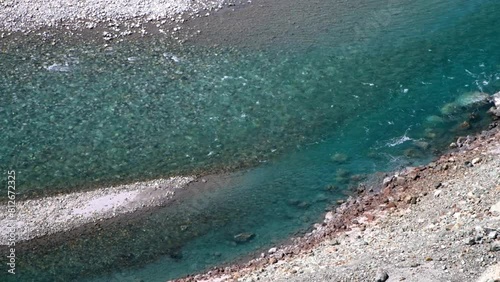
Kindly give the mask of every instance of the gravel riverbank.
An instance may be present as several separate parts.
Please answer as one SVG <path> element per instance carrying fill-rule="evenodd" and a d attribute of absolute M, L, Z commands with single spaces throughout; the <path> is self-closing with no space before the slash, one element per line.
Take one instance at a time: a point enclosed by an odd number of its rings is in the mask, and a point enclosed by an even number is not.
<path fill-rule="evenodd" d="M 71 24 L 82 27 L 94 28 L 98 23 L 116 21 L 114 20 L 122 21 L 134 19 L 142 19 L 146 21 L 161 20 L 178 21 L 182 20 L 181 16 L 185 14 L 194 16 L 203 11 L 209 11 L 222 8 L 224 0 L 116 0 L 110 1 L 96 0 L 86 1 L 64 0 L 39 0 L 35 1 L 29 0 L 4 0 L 0 2 L 0 30 L 13 31 L 25 31 L 42 27 L 55 27 L 62 23 Z"/>
<path fill-rule="evenodd" d="M 100 189 L 92 191 L 75 193 L 16 202 L 16 211 L 13 215 L 7 211 L 7 203 L 2 204 L 0 211 L 0 226 L 12 226 L 12 221 L 16 224 L 16 242 L 27 240 L 64 231 L 69 231 L 85 224 L 115 217 L 126 213 L 130 213 L 146 207 L 152 207 L 164 204 L 174 196 L 176 190 L 181 189 L 194 180 L 194 177 L 174 177 L 167 179 L 161 179 Z M 6 227 L 0 230 L 0 245 L 8 245 L 8 237 L 9 231 Z"/>
<path fill-rule="evenodd" d="M 500 281 L 500 128 L 498 120 L 490 125 L 490 129 L 476 136 L 461 137 L 452 144 L 453 150 L 425 166 L 407 168 L 392 175 L 387 175 L 379 187 L 359 187 L 357 197 L 353 197 L 325 215 L 324 221 L 315 225 L 313 231 L 300 238 L 294 238 L 292 243 L 272 248 L 245 264 L 215 268 L 206 273 L 184 278 L 176 281 L 413 281 L 473 281 L 484 282 Z M 500 106 L 500 92 L 493 97 L 496 107 L 492 107 L 489 112 L 498 119 Z"/>

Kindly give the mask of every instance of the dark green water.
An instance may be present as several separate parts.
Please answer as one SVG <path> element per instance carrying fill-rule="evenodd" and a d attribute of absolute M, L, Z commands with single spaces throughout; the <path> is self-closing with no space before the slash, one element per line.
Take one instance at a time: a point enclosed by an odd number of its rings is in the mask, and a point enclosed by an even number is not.
<path fill-rule="evenodd" d="M 121 223 L 47 248 L 20 254 L 17 280 L 22 281 L 64 281 L 81 280 L 120 281 L 162 281 L 206 269 L 269 246 L 307 228 L 321 218 L 323 210 L 338 199 L 364 175 L 428 161 L 458 135 L 468 134 L 489 123 L 483 113 L 487 106 L 452 107 L 452 111 L 440 111 L 445 104 L 464 100 L 464 94 L 477 91 L 492 94 L 500 89 L 500 4 L 490 1 L 424 1 L 412 3 L 373 0 L 346 10 L 336 9 L 336 3 L 310 3 L 312 14 L 289 13 L 275 24 L 268 18 L 253 22 L 252 30 L 264 29 L 258 34 L 233 33 L 231 28 L 217 40 L 200 37 L 199 41 L 181 47 L 161 40 L 118 44 L 105 48 L 83 43 L 77 47 L 25 45 L 0 52 L 0 119 L 3 137 L 0 142 L 1 167 L 18 171 L 18 190 L 25 194 L 42 194 L 65 189 L 72 190 L 190 173 L 242 169 L 223 180 L 215 181 L 206 188 L 139 220 Z M 231 238 L 241 232 L 256 233 L 253 241 L 237 245 Z M 284 1 L 276 1 L 265 11 L 281 10 Z M 292 31 L 294 24 L 286 18 L 298 18 L 301 28 Z M 288 2 L 298 10 L 305 1 Z M 346 155 L 346 161 L 335 161 L 335 154 Z M 467 120 L 471 127 L 465 130 L 459 126 Z M 231 14 L 222 16 L 231 27 Z M 206 43 L 217 41 L 219 47 L 211 47 Z"/>

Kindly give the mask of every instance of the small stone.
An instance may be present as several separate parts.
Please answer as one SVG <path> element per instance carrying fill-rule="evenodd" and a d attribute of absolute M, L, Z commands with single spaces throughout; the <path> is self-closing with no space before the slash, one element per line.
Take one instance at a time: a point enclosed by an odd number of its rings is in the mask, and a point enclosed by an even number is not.
<path fill-rule="evenodd" d="M 471 246 L 476 244 L 476 242 L 475 238 L 469 237 L 471 238 L 468 238 L 464 239 L 464 243 L 467 245 L 470 245 Z"/>
<path fill-rule="evenodd" d="M 396 204 L 393 202 L 389 202 L 386 206 L 386 208 L 390 209 L 391 208 L 397 208 Z"/>
<path fill-rule="evenodd" d="M 500 107 L 500 92 L 495 93 L 491 98 L 490 98 L 495 105 L 496 107 Z"/>
<path fill-rule="evenodd" d="M 338 240 L 334 240 L 330 242 L 330 245 L 334 246 L 339 245 L 340 245 L 340 242 Z"/>
<path fill-rule="evenodd" d="M 492 206 L 491 205 L 490 211 L 493 212 L 500 213 L 500 201 L 498 202 Z"/>
<path fill-rule="evenodd" d="M 409 195 L 405 198 L 405 202 L 408 204 L 416 204 L 417 202 L 417 198 L 418 197 Z"/>
<path fill-rule="evenodd" d="M 337 153 L 333 155 L 332 154 L 331 159 L 332 161 L 339 164 L 344 163 L 348 160 L 348 156 L 344 154 L 340 153 Z"/>
<path fill-rule="evenodd" d="M 471 125 L 470 124 L 468 121 L 463 121 L 459 126 L 460 129 L 465 129 L 463 130 L 467 129 L 470 129 Z"/>
<path fill-rule="evenodd" d="M 492 115 L 494 119 L 500 117 L 500 108 L 494 107 L 494 106 L 492 107 L 486 112 Z"/>
<path fill-rule="evenodd" d="M 500 251 L 500 242 L 496 241 L 497 242 L 493 242 L 490 248 L 490 251 L 494 252 L 499 251 Z"/>
<path fill-rule="evenodd" d="M 334 217 L 334 216 L 333 212 L 330 211 L 326 213 L 325 216 L 325 220 L 328 221 L 332 220 Z"/>
<path fill-rule="evenodd" d="M 305 209 L 309 207 L 310 205 L 307 201 L 303 201 L 298 204 L 297 205 L 298 208 Z"/>
<path fill-rule="evenodd" d="M 428 150 L 430 148 L 430 144 L 428 142 L 422 141 L 416 141 L 415 140 L 414 145 L 423 150 Z"/>
<path fill-rule="evenodd" d="M 378 270 L 375 276 L 375 281 L 378 282 L 384 282 L 388 280 L 389 278 L 389 277 L 388 273 L 384 270 Z"/>
<path fill-rule="evenodd" d="M 393 178 L 393 176 L 387 176 L 389 177 L 385 177 L 383 180 L 383 185 L 385 186 L 390 183 L 392 182 Z"/>
<path fill-rule="evenodd" d="M 478 157 L 479 158 L 475 158 L 470 162 L 474 165 L 475 165 L 481 162 L 482 160 L 482 159 Z"/>
<path fill-rule="evenodd" d="M 255 237 L 255 234 L 251 233 L 249 233 L 243 232 L 245 233 L 240 233 L 234 236 L 233 238 L 236 243 L 245 243 L 251 240 Z"/>
<path fill-rule="evenodd" d="M 399 185 L 403 185 L 405 182 L 405 178 L 400 176 L 397 176 L 395 179 L 396 184 Z"/>
<path fill-rule="evenodd" d="M 497 231 L 492 231 L 488 233 L 488 238 L 493 239 L 495 239 L 497 236 Z"/>
<path fill-rule="evenodd" d="M 269 260 L 269 264 L 274 264 L 278 262 L 278 261 L 275 257 L 271 257 Z"/>
<path fill-rule="evenodd" d="M 451 142 L 449 146 L 452 150 L 453 149 L 458 147 L 457 143 L 453 142 L 452 143 Z"/>
<path fill-rule="evenodd" d="M 338 187 L 334 185 L 327 185 L 325 188 L 325 190 L 330 191 L 334 191 L 338 190 Z"/>

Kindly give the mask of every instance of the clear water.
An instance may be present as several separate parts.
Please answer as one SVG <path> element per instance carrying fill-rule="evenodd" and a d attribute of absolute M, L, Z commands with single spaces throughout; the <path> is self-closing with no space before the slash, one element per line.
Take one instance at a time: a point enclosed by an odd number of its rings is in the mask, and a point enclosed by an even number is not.
<path fill-rule="evenodd" d="M 200 271 L 254 252 L 303 231 L 320 218 L 324 209 L 340 198 L 366 174 L 426 162 L 458 135 L 466 134 L 488 123 L 478 105 L 442 114 L 441 108 L 467 92 L 480 91 L 491 94 L 500 89 L 500 21 L 494 11 L 500 11 L 500 4 L 490 1 L 423 1 L 412 3 L 375 0 L 343 10 L 330 3 L 290 2 L 291 7 L 312 6 L 311 14 L 291 14 L 274 24 L 269 17 L 253 22 L 252 30 L 263 30 L 261 34 L 232 34 L 232 18 L 244 16 L 247 10 L 214 16 L 226 20 L 228 33 L 214 39 L 203 38 L 182 47 L 162 40 L 122 43 L 105 48 L 89 44 L 48 46 L 4 44 L 0 57 L 0 119 L 3 137 L 0 143 L 1 168 L 18 170 L 19 190 L 26 195 L 37 195 L 182 174 L 234 171 L 229 175 L 209 181 L 200 191 L 188 192 L 175 203 L 138 218 L 119 221 L 99 230 L 44 248 L 20 254 L 18 279 L 22 281 L 127 280 L 161 281 Z M 234 243 L 233 236 L 242 232 L 253 232 L 256 238 L 245 244 Z M 267 11 L 282 11 L 283 1 L 263 2 Z M 291 33 L 293 22 L 285 19 L 298 17 L 302 27 Z M 459 125 L 468 119 L 471 129 L 462 129 Z M 419 148 L 418 141 L 428 142 L 431 148 Z M 340 161 L 336 154 L 346 155 L 346 161 Z M 479 118 L 470 119 L 472 112 Z"/>

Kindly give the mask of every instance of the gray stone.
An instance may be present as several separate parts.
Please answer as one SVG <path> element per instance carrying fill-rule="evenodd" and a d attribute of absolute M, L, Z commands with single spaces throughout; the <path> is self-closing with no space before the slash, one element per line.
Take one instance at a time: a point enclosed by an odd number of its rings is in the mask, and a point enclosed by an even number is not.
<path fill-rule="evenodd" d="M 405 199 L 405 202 L 409 204 L 416 204 L 417 202 L 418 197 L 416 196 L 412 196 L 408 195 Z"/>
<path fill-rule="evenodd" d="M 486 103 L 489 99 L 490 98 L 488 94 L 481 92 L 479 92 L 475 91 L 477 92 L 472 92 L 466 93 L 458 97 L 455 102 L 457 106 L 466 107 L 472 106 L 474 105 Z"/>
<path fill-rule="evenodd" d="M 468 238 L 464 239 L 464 243 L 467 245 L 475 245 L 476 243 L 475 238 L 469 237 L 471 238 Z"/>
<path fill-rule="evenodd" d="M 405 182 L 405 178 L 400 176 L 397 176 L 395 179 L 396 184 L 399 185 L 403 185 Z"/>
<path fill-rule="evenodd" d="M 348 160 L 348 156 L 344 154 L 340 153 L 335 153 L 337 154 L 332 155 L 331 160 L 336 163 L 340 163 L 338 164 L 344 163 Z"/>
<path fill-rule="evenodd" d="M 488 111 L 488 113 L 494 116 L 499 117 L 500 117 L 500 107 L 491 107 Z"/>
<path fill-rule="evenodd" d="M 500 242 L 496 241 L 492 243 L 490 247 L 490 251 L 494 252 L 499 251 L 500 251 Z"/>
<path fill-rule="evenodd" d="M 481 162 L 482 160 L 482 159 L 478 157 L 479 158 L 475 158 L 470 162 L 474 165 L 475 165 Z"/>
<path fill-rule="evenodd" d="M 497 108 L 500 108 L 500 92 L 498 92 L 493 95 L 492 94 L 491 101 L 494 103 Z"/>
<path fill-rule="evenodd" d="M 383 184 L 384 186 L 392 182 L 393 178 L 393 176 L 387 176 L 389 177 L 385 177 L 383 180 Z"/>
<path fill-rule="evenodd" d="M 423 150 L 428 150 L 430 148 L 430 144 L 428 142 L 422 141 L 414 141 L 414 145 Z"/>
<path fill-rule="evenodd" d="M 378 270 L 375 276 L 375 282 L 384 282 L 388 280 L 389 278 L 389 277 L 388 273 L 384 270 Z"/>
<path fill-rule="evenodd" d="M 242 232 L 244 233 L 240 233 L 234 236 L 233 238 L 236 243 L 244 243 L 248 242 L 254 238 L 256 234 L 252 233 Z"/>
<path fill-rule="evenodd" d="M 492 206 L 491 206 L 490 210 L 491 212 L 500 213 L 500 201 L 498 202 Z"/>

